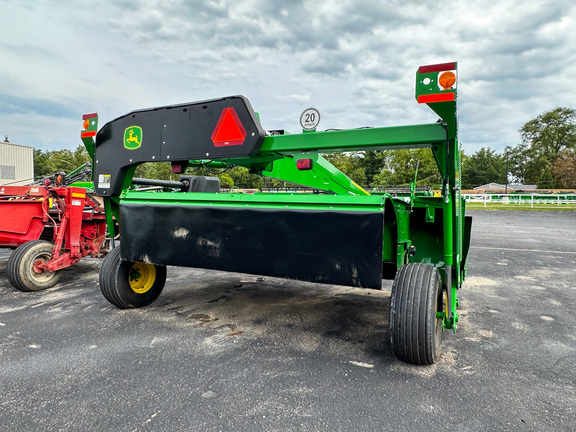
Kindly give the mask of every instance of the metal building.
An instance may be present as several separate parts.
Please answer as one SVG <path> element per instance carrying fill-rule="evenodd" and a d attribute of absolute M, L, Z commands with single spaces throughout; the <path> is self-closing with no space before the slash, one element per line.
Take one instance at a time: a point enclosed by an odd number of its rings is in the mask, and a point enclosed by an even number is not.
<path fill-rule="evenodd" d="M 17 185 L 27 184 L 31 182 L 34 176 L 34 168 L 33 164 L 34 156 L 34 148 L 10 143 L 7 136 L 4 142 L 0 142 L 0 185 L 12 184 Z"/>

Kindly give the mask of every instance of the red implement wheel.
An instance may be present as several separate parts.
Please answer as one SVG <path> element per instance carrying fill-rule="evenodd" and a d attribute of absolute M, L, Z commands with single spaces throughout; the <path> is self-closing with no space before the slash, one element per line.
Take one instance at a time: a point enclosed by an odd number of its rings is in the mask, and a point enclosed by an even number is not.
<path fill-rule="evenodd" d="M 42 290 L 54 286 L 60 279 L 62 275 L 60 270 L 53 272 L 42 270 L 39 265 L 50 261 L 52 257 L 53 244 L 42 240 L 33 240 L 20 245 L 11 255 L 8 260 L 7 271 L 8 278 L 13 286 L 22 291 L 26 292 Z"/>

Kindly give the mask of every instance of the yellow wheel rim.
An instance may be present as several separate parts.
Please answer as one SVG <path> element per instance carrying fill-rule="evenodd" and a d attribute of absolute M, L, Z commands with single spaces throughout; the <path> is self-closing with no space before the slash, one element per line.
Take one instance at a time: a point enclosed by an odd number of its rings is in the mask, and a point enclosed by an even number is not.
<path fill-rule="evenodd" d="M 151 289 L 155 281 L 156 277 L 156 270 L 155 265 L 138 262 L 131 267 L 129 274 L 129 284 L 132 290 L 137 293 L 141 294 L 145 293 Z"/>

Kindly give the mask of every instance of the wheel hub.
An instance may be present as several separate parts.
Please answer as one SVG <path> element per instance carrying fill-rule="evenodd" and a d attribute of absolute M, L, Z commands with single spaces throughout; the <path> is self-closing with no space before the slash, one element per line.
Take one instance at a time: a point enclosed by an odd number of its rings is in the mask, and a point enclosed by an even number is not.
<path fill-rule="evenodd" d="M 39 259 L 40 260 L 36 260 L 33 265 L 33 270 L 36 274 L 40 274 L 44 272 L 44 266 L 45 262 L 43 260 Z"/>
<path fill-rule="evenodd" d="M 145 293 L 151 289 L 155 281 L 156 277 L 156 270 L 154 266 L 155 265 L 143 263 L 138 262 L 133 265 L 129 273 L 129 284 L 131 289 L 135 292 L 139 294 Z"/>

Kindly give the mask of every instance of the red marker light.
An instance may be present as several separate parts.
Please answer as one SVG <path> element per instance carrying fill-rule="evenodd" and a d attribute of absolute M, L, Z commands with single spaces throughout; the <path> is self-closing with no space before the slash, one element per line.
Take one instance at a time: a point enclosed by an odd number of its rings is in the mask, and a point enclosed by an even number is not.
<path fill-rule="evenodd" d="M 311 159 L 299 159 L 298 161 L 297 159 L 296 165 L 298 170 L 311 170 L 313 166 L 313 160 Z"/>
<path fill-rule="evenodd" d="M 216 147 L 239 145 L 243 144 L 247 134 L 233 106 L 228 108 L 224 108 L 211 137 L 213 142 Z"/>
<path fill-rule="evenodd" d="M 418 96 L 418 103 L 432 103 L 439 102 L 454 101 L 455 97 L 454 93 L 450 92 L 446 93 L 442 93 L 426 95 L 422 95 Z"/>
<path fill-rule="evenodd" d="M 181 174 L 185 172 L 188 166 L 189 162 L 187 161 L 178 161 L 176 162 L 172 162 L 171 165 L 172 173 L 177 174 Z"/>
<path fill-rule="evenodd" d="M 448 70 L 455 70 L 456 68 L 456 62 L 452 62 L 448 63 L 445 63 L 433 65 L 421 66 L 419 68 L 419 73 L 425 73 L 440 72 Z"/>

